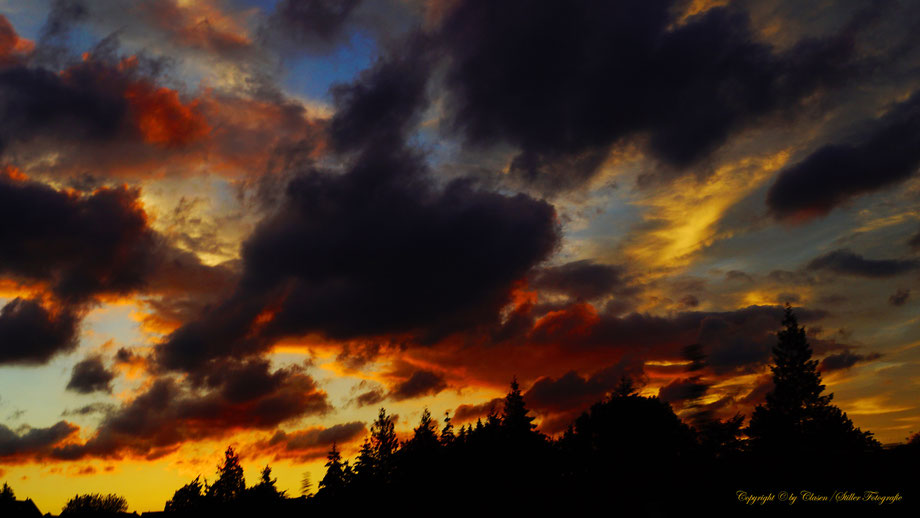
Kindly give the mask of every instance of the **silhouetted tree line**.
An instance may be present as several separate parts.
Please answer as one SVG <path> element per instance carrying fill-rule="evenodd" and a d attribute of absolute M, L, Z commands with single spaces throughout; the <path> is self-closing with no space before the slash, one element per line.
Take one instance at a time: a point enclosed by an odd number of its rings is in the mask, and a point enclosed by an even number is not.
<path fill-rule="evenodd" d="M 920 458 L 920 433 L 894 448 L 882 448 L 869 432 L 861 431 L 826 395 L 805 334 L 788 306 L 773 354 L 774 389 L 754 412 L 746 428 L 741 414 L 721 421 L 702 410 L 682 421 L 666 401 L 639 395 L 633 381 L 624 377 L 611 393 L 579 416 L 559 438 L 550 438 L 536 429 L 516 379 L 512 381 L 501 412 L 495 409 L 474 424 L 455 427 L 448 414 L 438 423 L 426 408 L 408 440 L 398 440 L 392 417 L 382 408 L 353 462 L 343 458 L 335 443 L 327 454 L 326 471 L 315 494 L 292 499 L 277 489 L 267 465 L 256 485 L 247 488 L 237 454 L 229 447 L 213 484 L 197 479 L 177 490 L 165 506 L 166 513 L 192 515 L 269 513 L 274 516 L 304 516 L 315 513 L 356 514 L 389 510 L 401 514 L 543 515 L 552 511 L 573 515 L 671 516 L 693 510 L 717 516 L 743 514 L 863 516 L 868 512 L 918 516 L 917 462 Z M 835 504 L 808 502 L 749 505 L 738 499 L 737 491 L 760 495 L 806 491 L 830 495 L 837 491 L 877 491 L 883 495 L 900 494 L 904 499 L 896 504 L 858 503 Z M 686 348 L 690 372 L 701 369 L 703 358 L 698 345 Z M 305 494 L 311 485 L 304 479 Z"/>

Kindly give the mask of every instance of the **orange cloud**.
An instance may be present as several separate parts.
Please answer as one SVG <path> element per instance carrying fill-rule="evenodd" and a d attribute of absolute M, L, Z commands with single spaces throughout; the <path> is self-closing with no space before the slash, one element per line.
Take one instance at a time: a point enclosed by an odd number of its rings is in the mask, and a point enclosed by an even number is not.
<path fill-rule="evenodd" d="M 10 64 L 19 61 L 22 55 L 27 54 L 34 49 L 34 43 L 26 39 L 20 38 L 6 17 L 0 14 L 0 65 Z"/>
<path fill-rule="evenodd" d="M 137 126 L 145 141 L 165 147 L 185 146 L 207 136 L 211 129 L 204 118 L 198 111 L 198 102 L 182 103 L 176 91 L 163 87 L 157 88 L 145 82 L 135 82 L 127 88 L 124 94 L 132 109 Z"/>
<path fill-rule="evenodd" d="M 565 341 L 572 338 L 585 337 L 600 320 L 596 310 L 590 303 L 577 303 L 563 309 L 549 312 L 537 320 L 532 331 L 531 335 L 540 341 Z"/>

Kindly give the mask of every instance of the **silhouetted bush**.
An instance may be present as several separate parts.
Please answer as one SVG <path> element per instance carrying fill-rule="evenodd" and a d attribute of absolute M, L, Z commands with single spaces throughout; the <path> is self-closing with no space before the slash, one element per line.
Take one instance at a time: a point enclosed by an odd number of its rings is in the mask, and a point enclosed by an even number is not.
<path fill-rule="evenodd" d="M 61 516 L 83 516 L 113 514 L 119 513 L 127 511 L 128 505 L 125 498 L 115 494 L 109 494 L 103 495 L 95 493 L 91 494 L 76 495 L 67 502 L 61 512 Z"/>

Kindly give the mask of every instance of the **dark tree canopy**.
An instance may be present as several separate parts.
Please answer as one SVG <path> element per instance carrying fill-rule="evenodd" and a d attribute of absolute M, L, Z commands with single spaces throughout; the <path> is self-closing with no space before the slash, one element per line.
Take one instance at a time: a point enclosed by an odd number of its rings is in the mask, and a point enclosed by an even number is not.
<path fill-rule="evenodd" d="M 204 505 L 205 495 L 205 488 L 201 482 L 200 475 L 189 483 L 182 487 L 176 490 L 172 498 L 166 502 L 164 510 L 168 512 L 191 512 L 199 509 Z"/>
<path fill-rule="evenodd" d="M 387 414 L 385 409 L 381 408 L 377 417 L 370 429 L 370 435 L 365 441 L 356 460 L 355 467 L 356 476 L 363 481 L 387 479 L 392 475 L 394 457 L 399 447 L 399 442 L 396 436 L 393 418 Z"/>
<path fill-rule="evenodd" d="M 126 499 L 116 494 L 107 494 L 105 495 L 95 493 L 89 494 L 76 495 L 67 502 L 62 510 L 61 515 L 85 515 L 126 512 L 128 506 Z"/>

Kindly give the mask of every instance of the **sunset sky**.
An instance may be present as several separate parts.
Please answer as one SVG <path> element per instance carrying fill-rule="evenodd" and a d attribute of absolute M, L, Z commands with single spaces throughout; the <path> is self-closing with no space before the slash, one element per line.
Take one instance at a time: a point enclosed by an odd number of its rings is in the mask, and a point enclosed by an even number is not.
<path fill-rule="evenodd" d="M 227 444 L 239 450 L 249 483 L 269 463 L 281 488 L 296 496 L 305 471 L 317 482 L 333 441 L 352 458 L 381 406 L 397 416 L 398 432 L 410 432 L 425 407 L 462 425 L 485 415 L 516 376 L 545 434 L 557 434 L 626 375 L 685 414 L 696 382 L 709 387 L 703 400 L 718 417 L 749 414 L 770 389 L 771 348 L 787 301 L 806 328 L 827 389 L 856 425 L 891 444 L 920 429 L 920 3 L 687 0 L 564 1 L 495 0 L 155 0 L 0 1 L 0 480 L 54 514 L 77 492 L 115 492 L 126 497 L 131 511 L 160 510 L 175 490 L 199 474 L 212 479 Z M 681 350 L 698 343 L 708 358 L 701 380 L 691 380 Z"/>

